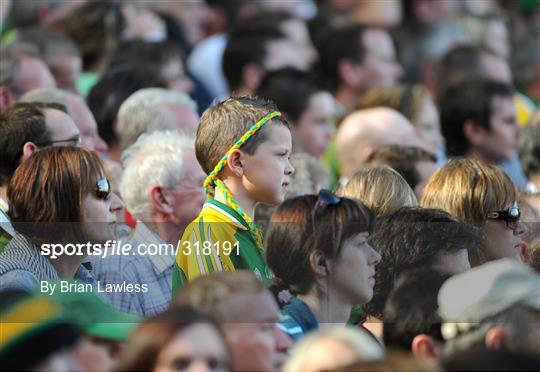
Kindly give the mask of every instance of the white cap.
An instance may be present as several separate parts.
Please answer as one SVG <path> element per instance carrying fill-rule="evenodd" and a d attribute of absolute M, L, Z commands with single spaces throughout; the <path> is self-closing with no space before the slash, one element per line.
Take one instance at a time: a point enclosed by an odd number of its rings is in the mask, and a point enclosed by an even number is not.
<path fill-rule="evenodd" d="M 455 337 L 458 331 L 467 331 L 487 318 L 498 314 L 516 304 L 520 304 L 540 311 L 540 275 L 531 268 L 515 260 L 509 259 L 501 259 L 490 262 L 448 279 L 442 286 L 438 296 L 439 314 L 443 320 L 443 329 L 443 335 L 446 339 Z"/>

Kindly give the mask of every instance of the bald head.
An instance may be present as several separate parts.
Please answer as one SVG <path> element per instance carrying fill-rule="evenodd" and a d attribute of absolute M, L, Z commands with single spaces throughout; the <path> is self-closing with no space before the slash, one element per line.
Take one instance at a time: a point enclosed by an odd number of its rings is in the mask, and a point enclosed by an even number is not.
<path fill-rule="evenodd" d="M 69 114 L 79 129 L 80 133 L 82 146 L 98 152 L 103 152 L 107 151 L 107 145 L 99 135 L 97 129 L 97 124 L 93 115 L 84 100 L 75 94 L 61 89 L 52 88 L 45 88 L 35 89 L 25 94 L 20 98 L 20 102 L 31 102 L 58 103 L 64 105 L 67 109 Z"/>
<path fill-rule="evenodd" d="M 337 156 L 341 171 L 342 176 L 348 178 L 362 165 L 367 157 L 377 148 L 383 145 L 389 144 L 410 145 L 417 145 L 417 138 L 412 124 L 401 113 L 389 108 L 380 107 L 356 111 L 347 116 L 339 127 L 336 137 L 336 142 Z"/>

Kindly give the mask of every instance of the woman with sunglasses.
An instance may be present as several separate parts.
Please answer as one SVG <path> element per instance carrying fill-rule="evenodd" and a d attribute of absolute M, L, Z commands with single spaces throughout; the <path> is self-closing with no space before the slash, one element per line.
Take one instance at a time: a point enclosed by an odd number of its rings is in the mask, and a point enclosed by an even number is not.
<path fill-rule="evenodd" d="M 30 290 L 41 284 L 41 291 L 48 290 L 43 283 L 65 279 L 77 279 L 93 286 L 93 279 L 82 263 L 88 254 L 89 246 L 93 248 L 113 240 L 116 222 L 115 212 L 123 208 L 122 202 L 110 189 L 101 160 L 96 152 L 76 147 L 53 147 L 38 151 L 17 168 L 8 186 L 7 193 L 10 205 L 9 213 L 17 233 L 0 256 L 0 290 L 11 289 Z"/>
<path fill-rule="evenodd" d="M 361 203 L 347 198 L 341 198 L 323 189 L 318 195 L 306 195 L 286 200 L 277 208 L 270 221 L 267 236 L 267 263 L 276 276 L 276 283 L 273 288 L 282 306 L 280 325 L 296 341 L 306 333 L 317 328 L 320 323 L 332 323 L 345 324 L 349 317 L 352 306 L 365 304 L 372 298 L 376 263 L 380 262 L 380 254 L 366 241 L 372 230 L 375 218 L 373 213 Z"/>
<path fill-rule="evenodd" d="M 469 259 L 472 267 L 478 266 L 486 262 L 502 258 L 513 258 L 521 260 L 521 249 L 524 247 L 520 237 L 525 231 L 521 218 L 521 214 L 517 205 L 518 193 L 515 186 L 507 175 L 495 165 L 487 165 L 472 159 L 456 158 L 449 161 L 432 176 L 425 189 L 421 202 L 421 207 L 443 209 L 458 219 L 482 229 L 485 236 L 484 248 L 469 252 Z"/>

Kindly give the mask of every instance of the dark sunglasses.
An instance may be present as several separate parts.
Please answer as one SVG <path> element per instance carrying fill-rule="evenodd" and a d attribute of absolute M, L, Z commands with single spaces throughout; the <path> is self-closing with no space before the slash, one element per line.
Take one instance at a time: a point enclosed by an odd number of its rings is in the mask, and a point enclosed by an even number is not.
<path fill-rule="evenodd" d="M 516 229 L 521 216 L 520 209 L 517 207 L 513 206 L 504 211 L 493 211 L 487 213 L 487 218 L 494 220 L 502 220 L 506 222 L 506 226 L 512 230 Z"/>
<path fill-rule="evenodd" d="M 313 225 L 315 225 L 316 220 L 322 216 L 328 207 L 328 206 L 335 205 L 339 204 L 341 202 L 341 198 L 330 191 L 324 189 L 319 192 L 317 200 L 313 210 Z"/>
<path fill-rule="evenodd" d="M 98 180 L 96 186 L 96 197 L 103 200 L 107 200 L 110 194 L 111 190 L 109 181 L 105 178 Z"/>

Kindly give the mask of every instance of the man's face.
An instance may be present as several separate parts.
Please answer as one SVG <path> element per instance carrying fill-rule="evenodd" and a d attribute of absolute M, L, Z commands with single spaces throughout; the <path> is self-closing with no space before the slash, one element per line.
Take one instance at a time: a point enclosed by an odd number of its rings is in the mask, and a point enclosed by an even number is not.
<path fill-rule="evenodd" d="M 99 135 L 97 129 L 97 124 L 92 113 L 84 102 L 77 98 L 71 98 L 70 104 L 72 117 L 79 129 L 81 138 L 81 146 L 98 152 L 103 152 L 107 151 L 107 145 Z"/>
<path fill-rule="evenodd" d="M 79 94 L 79 92 L 76 84 L 82 69 L 82 59 L 77 56 L 72 56 L 64 54 L 59 54 L 52 57 L 48 62 L 55 80 L 57 87 L 75 94 Z"/>
<path fill-rule="evenodd" d="M 171 217 L 175 223 L 182 225 L 188 223 L 197 217 L 204 203 L 206 196 L 203 187 L 203 183 L 206 176 L 199 164 L 195 155 L 194 150 L 185 150 L 183 161 L 183 176 L 181 181 L 176 185 L 168 189 L 168 194 L 171 199 L 169 202 L 174 208 Z"/>
<path fill-rule="evenodd" d="M 517 145 L 518 128 L 514 103 L 511 97 L 493 97 L 491 107 L 490 130 L 481 129 L 482 135 L 477 145 L 478 150 L 484 159 L 497 163 L 509 160 L 516 149 Z"/>
<path fill-rule="evenodd" d="M 46 127 L 50 138 L 50 145 L 55 146 L 61 146 L 78 145 L 80 140 L 80 133 L 72 118 L 62 111 L 54 109 L 46 109 L 45 112 Z"/>
<path fill-rule="evenodd" d="M 308 106 L 300 118 L 296 126 L 291 129 L 293 136 L 293 140 L 302 150 L 316 158 L 320 158 L 325 152 L 335 130 L 335 125 L 333 121 L 333 100 L 331 95 L 326 92 L 319 92 L 311 96 L 309 100 Z"/>
<path fill-rule="evenodd" d="M 280 370 L 287 356 L 286 351 L 292 344 L 291 340 L 275 326 L 278 319 L 278 306 L 269 291 L 265 290 L 258 293 L 245 291 L 234 293 L 229 297 L 229 312 L 232 318 L 240 321 L 225 322 L 224 327 L 227 340 L 232 354 L 233 370 L 244 371 L 273 371 Z"/>
<path fill-rule="evenodd" d="M 415 186 L 414 191 L 416 196 L 418 200 L 421 200 L 422 195 L 425 187 L 430 178 L 435 172 L 438 168 L 436 162 L 426 160 L 417 162 L 415 166 L 417 171 L 420 176 L 420 182 Z"/>
<path fill-rule="evenodd" d="M 396 83 L 403 74 L 402 68 L 396 60 L 396 52 L 392 40 L 386 31 L 375 29 L 368 29 L 362 35 L 362 39 L 365 49 L 365 56 L 362 65 L 365 70 L 365 77 L 363 89 L 366 90 L 378 85 L 391 85 Z"/>
<path fill-rule="evenodd" d="M 43 61 L 37 58 L 24 56 L 20 60 L 20 68 L 18 82 L 19 91 L 17 93 L 19 97 L 28 91 L 40 88 L 56 87 L 55 81 L 50 71 Z"/>

